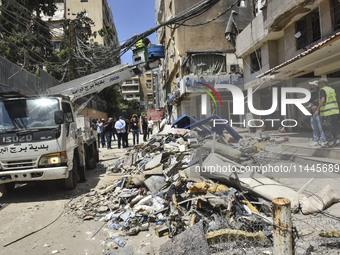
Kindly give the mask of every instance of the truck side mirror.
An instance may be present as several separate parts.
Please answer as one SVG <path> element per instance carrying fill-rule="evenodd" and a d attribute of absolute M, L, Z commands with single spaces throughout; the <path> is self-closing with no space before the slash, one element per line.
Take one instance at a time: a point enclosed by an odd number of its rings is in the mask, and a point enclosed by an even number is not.
<path fill-rule="evenodd" d="M 64 122 L 64 112 L 62 110 L 58 110 L 54 112 L 54 117 L 56 125 L 57 124 L 63 124 Z"/>

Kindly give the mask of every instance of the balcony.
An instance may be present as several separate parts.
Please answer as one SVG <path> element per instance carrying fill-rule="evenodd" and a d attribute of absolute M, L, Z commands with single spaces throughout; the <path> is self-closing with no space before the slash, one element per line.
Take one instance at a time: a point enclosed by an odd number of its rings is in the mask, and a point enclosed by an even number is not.
<path fill-rule="evenodd" d="M 318 1 L 300 0 L 289 0 L 283 1 L 277 0 L 267 1 L 266 6 L 262 9 L 247 27 L 237 36 L 236 43 L 236 54 L 240 57 L 248 55 L 259 47 L 264 43 L 271 40 L 278 40 L 284 36 L 284 29 L 291 24 L 299 19 L 307 13 L 318 6 Z"/>
<path fill-rule="evenodd" d="M 122 90 L 122 94 L 138 94 L 141 92 L 138 90 Z"/>

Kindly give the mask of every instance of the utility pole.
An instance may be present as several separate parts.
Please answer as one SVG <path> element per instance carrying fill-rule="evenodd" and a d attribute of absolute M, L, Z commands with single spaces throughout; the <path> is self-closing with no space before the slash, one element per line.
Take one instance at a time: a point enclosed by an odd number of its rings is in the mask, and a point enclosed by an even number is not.
<path fill-rule="evenodd" d="M 74 46 L 75 42 L 74 43 L 75 35 L 74 26 L 73 21 L 70 22 L 69 31 L 69 42 L 70 56 L 68 68 L 69 67 L 68 73 L 69 75 L 69 80 L 74 80 L 75 78 L 74 67 L 73 54 L 74 50 Z"/>

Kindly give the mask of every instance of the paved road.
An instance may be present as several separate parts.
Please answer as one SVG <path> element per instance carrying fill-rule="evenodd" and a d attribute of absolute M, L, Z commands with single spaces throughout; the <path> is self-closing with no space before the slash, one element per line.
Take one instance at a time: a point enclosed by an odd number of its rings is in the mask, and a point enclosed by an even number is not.
<path fill-rule="evenodd" d="M 107 247 L 106 243 L 112 243 L 113 230 L 103 227 L 93 239 L 92 236 L 104 223 L 96 221 L 83 221 L 79 219 L 72 213 L 67 213 L 65 209 L 70 201 L 75 198 L 91 191 L 91 189 L 99 190 L 100 187 L 107 185 L 120 176 L 117 174 L 106 174 L 106 166 L 121 156 L 125 154 L 126 149 L 118 149 L 116 140 L 112 145 L 113 149 L 109 150 L 105 148 L 100 148 L 100 162 L 95 170 L 91 170 L 87 171 L 87 182 L 78 184 L 75 190 L 71 191 L 65 191 L 60 183 L 56 182 L 49 182 L 33 183 L 17 185 L 13 193 L 0 197 L 0 254 L 12 255 L 22 254 L 29 255 L 52 254 L 56 251 L 61 252 L 57 254 L 80 254 L 95 255 L 107 253 L 109 251 L 116 251 L 111 254 L 121 254 L 124 250 L 125 254 L 145 254 L 148 252 L 154 254 L 152 243 L 154 244 L 158 242 L 158 237 L 153 233 L 142 232 L 135 237 L 124 238 L 128 243 L 124 249 L 113 250 L 112 247 Z"/>

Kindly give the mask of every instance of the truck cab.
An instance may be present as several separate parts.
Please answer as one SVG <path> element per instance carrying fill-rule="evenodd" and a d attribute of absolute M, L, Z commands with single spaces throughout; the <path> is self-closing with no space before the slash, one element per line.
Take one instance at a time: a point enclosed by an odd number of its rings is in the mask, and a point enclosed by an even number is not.
<path fill-rule="evenodd" d="M 85 179 L 85 163 L 82 155 L 80 139 L 77 129 L 75 117 L 71 102 L 67 97 L 59 96 L 29 96 L 13 93 L 11 94 L 0 94 L 0 185 L 3 190 L 5 188 L 10 189 L 14 188 L 15 182 L 22 182 L 63 179 L 67 189 L 74 189 L 79 179 Z"/>

